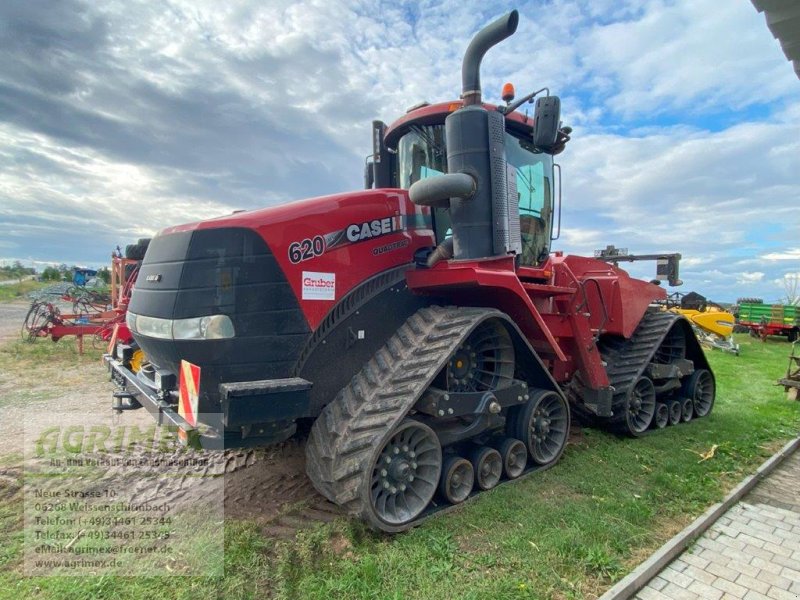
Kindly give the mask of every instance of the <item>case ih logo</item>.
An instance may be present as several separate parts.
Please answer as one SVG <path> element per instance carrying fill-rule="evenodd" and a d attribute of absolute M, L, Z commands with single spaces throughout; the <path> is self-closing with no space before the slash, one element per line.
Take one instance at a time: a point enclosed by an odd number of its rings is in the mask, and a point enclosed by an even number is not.
<path fill-rule="evenodd" d="M 154 274 L 146 276 L 146 280 L 148 282 L 156 282 L 154 283 L 160 282 L 162 278 L 162 274 Z"/>
<path fill-rule="evenodd" d="M 346 229 L 347 240 L 351 242 L 356 242 L 389 234 L 400 229 L 398 217 L 387 217 L 382 219 L 378 219 L 358 224 L 351 224 Z"/>
<path fill-rule="evenodd" d="M 330 273 L 308 272 L 304 271 L 302 274 L 302 300 L 335 300 L 335 273 Z"/>

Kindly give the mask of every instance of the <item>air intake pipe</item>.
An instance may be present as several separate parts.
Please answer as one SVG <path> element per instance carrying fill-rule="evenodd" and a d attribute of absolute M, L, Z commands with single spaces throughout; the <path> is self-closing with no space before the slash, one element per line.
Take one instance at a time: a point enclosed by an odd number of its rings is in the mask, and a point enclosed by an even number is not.
<path fill-rule="evenodd" d="M 418 205 L 449 209 L 452 234 L 452 240 L 440 246 L 441 258 L 461 260 L 481 259 L 517 252 L 519 244 L 509 237 L 509 209 L 516 206 L 516 190 L 510 191 L 505 155 L 505 126 L 503 114 L 497 111 L 487 111 L 481 103 L 481 95 L 479 71 L 483 57 L 490 48 L 515 33 L 518 22 L 518 14 L 516 9 L 478 32 L 468 46 L 462 64 L 463 106 L 448 115 L 445 121 L 445 134 L 447 151 L 447 174 L 415 182 L 409 189 L 410 200 Z M 519 238 L 518 227 L 515 239 Z"/>
<path fill-rule="evenodd" d="M 465 53 L 462 64 L 462 97 L 464 106 L 481 104 L 480 66 L 485 53 L 493 46 L 514 34 L 517 28 L 519 19 L 518 11 L 514 10 L 498 19 L 480 31 L 471 41 Z"/>

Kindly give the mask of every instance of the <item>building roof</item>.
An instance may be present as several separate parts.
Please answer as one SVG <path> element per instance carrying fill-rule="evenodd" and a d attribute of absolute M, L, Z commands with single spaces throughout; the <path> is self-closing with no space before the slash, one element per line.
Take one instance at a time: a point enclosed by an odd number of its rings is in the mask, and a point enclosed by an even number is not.
<path fill-rule="evenodd" d="M 782 49 L 787 59 L 793 63 L 795 73 L 800 77 L 800 2 L 796 0 L 751 0 L 757 11 L 764 13 L 768 27 L 775 38 L 779 40 Z"/>

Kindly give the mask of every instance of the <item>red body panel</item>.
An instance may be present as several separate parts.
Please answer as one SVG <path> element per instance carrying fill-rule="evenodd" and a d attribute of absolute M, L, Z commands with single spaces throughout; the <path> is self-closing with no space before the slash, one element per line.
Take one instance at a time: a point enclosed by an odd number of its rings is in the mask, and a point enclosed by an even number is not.
<path fill-rule="evenodd" d="M 316 198 L 165 229 L 162 233 L 221 227 L 242 227 L 256 230 L 266 242 L 275 256 L 299 302 L 310 328 L 315 329 L 335 304 L 354 287 L 382 271 L 412 262 L 414 254 L 419 248 L 435 246 L 429 209 L 411 204 L 406 189 L 365 190 L 364 191 Z M 317 242 L 321 237 L 325 244 Z"/>
<path fill-rule="evenodd" d="M 550 363 L 551 370 L 557 381 L 567 381 L 579 369 L 583 374 L 585 383 L 596 390 L 610 385 L 596 345 L 596 338 L 602 334 L 614 334 L 629 338 L 653 300 L 666 298 L 666 291 L 658 286 L 632 278 L 624 271 L 601 261 L 574 256 L 564 257 L 558 254 L 551 257 L 541 269 L 523 268 L 515 270 L 513 257 L 480 260 L 441 262 L 431 269 L 407 271 L 406 277 L 410 288 L 416 292 L 450 296 L 457 305 L 495 306 L 510 315 L 520 327 L 536 350 Z"/>

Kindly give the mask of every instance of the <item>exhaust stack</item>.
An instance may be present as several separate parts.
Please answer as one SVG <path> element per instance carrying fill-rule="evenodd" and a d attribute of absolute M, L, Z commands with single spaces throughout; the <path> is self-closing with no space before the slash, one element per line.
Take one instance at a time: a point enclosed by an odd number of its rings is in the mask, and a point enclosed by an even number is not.
<path fill-rule="evenodd" d="M 493 46 L 514 34 L 517 28 L 519 19 L 518 11 L 514 10 L 493 22 L 477 33 L 470 43 L 465 53 L 462 64 L 462 97 L 464 106 L 472 105 L 481 103 L 480 66 L 485 53 Z"/>
<path fill-rule="evenodd" d="M 437 250 L 436 257 L 460 260 L 480 259 L 519 253 L 521 249 L 515 173 L 509 175 L 505 155 L 505 121 L 502 112 L 486 110 L 481 103 L 480 66 L 485 53 L 492 47 L 514 33 L 518 24 L 518 12 L 513 10 L 478 32 L 468 46 L 462 64 L 462 92 L 463 106 L 446 117 L 445 124 L 447 155 L 447 174 L 414 183 L 409 190 L 410 198 L 415 204 L 440 208 L 449 207 L 452 235 L 452 240 L 444 241 Z"/>

